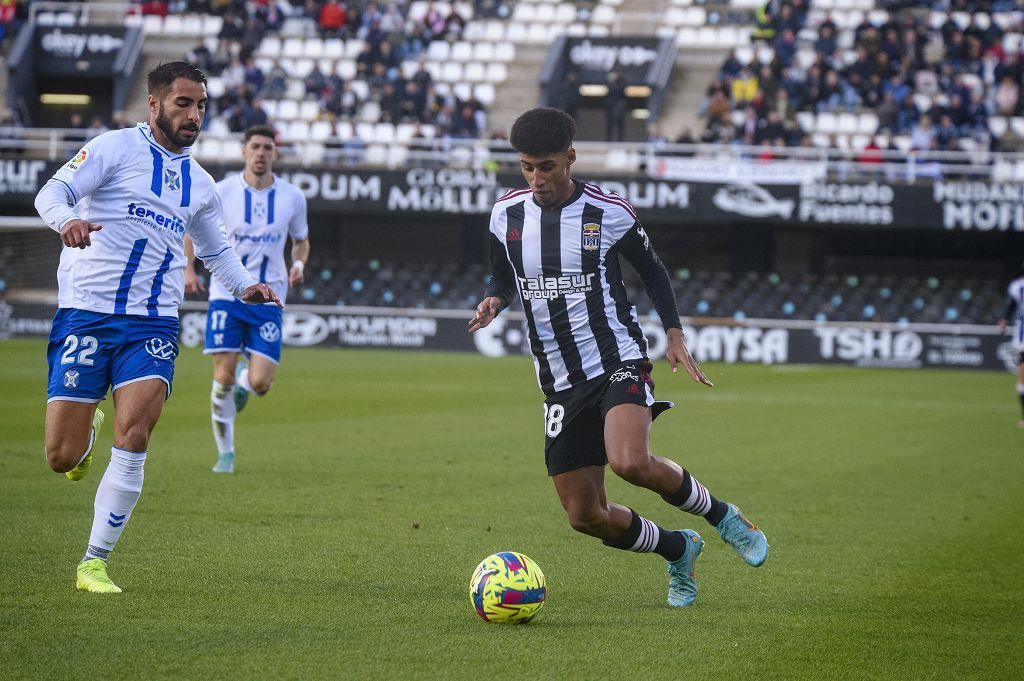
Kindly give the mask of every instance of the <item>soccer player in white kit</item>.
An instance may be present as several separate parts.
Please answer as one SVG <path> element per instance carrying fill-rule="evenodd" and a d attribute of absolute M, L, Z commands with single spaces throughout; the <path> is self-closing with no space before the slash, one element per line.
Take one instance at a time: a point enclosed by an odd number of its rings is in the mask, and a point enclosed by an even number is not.
<path fill-rule="evenodd" d="M 1013 345 L 1018 371 L 1016 390 L 1022 405 L 1022 418 L 1018 423 L 1019 427 L 1024 428 L 1024 275 L 1016 278 L 1008 285 L 1007 292 L 1009 302 L 1003 317 L 999 322 L 1000 332 L 1004 332 L 1007 326 L 1008 321 L 1011 317 L 1014 321 L 1013 332 Z"/>
<path fill-rule="evenodd" d="M 280 302 L 272 289 L 251 277 L 223 235 L 221 205 L 212 178 L 190 156 L 190 148 L 200 132 L 207 100 L 205 74 L 185 61 L 161 64 L 148 74 L 149 121 L 132 128 L 107 132 L 91 140 L 41 188 L 34 203 L 42 219 L 61 236 L 64 247 L 58 269 L 59 297 L 48 345 L 49 382 L 45 426 L 45 454 L 50 467 L 75 481 L 84 477 L 92 461 L 92 446 L 104 415 L 96 407 L 111 387 L 116 411 L 111 459 L 95 495 L 94 517 L 87 550 L 77 569 L 77 589 L 98 593 L 120 593 L 107 574 L 107 561 L 140 497 L 150 435 L 171 392 L 179 322 L 176 314 L 183 295 L 184 235 L 190 234 L 205 263 L 230 291 L 248 303 Z"/>
<path fill-rule="evenodd" d="M 303 283 L 303 270 L 310 253 L 306 200 L 300 189 L 273 175 L 272 166 L 277 157 L 274 129 L 265 126 L 254 126 L 245 131 L 242 151 L 244 170 L 219 182 L 217 187 L 226 215 L 225 227 L 227 237 L 252 275 L 272 288 L 283 302 L 289 287 Z M 238 302 L 222 284 L 215 280 L 211 282 L 204 354 L 213 354 L 214 376 L 211 394 L 211 420 L 219 458 L 212 471 L 219 473 L 234 473 L 234 424 L 237 412 L 243 409 L 251 392 L 261 396 L 270 390 L 281 356 L 281 309 L 274 305 L 248 306 Z M 185 273 L 185 292 L 194 293 L 204 289 L 193 268 L 194 256 L 190 242 L 186 238 L 186 256 L 189 260 Z M 285 264 L 284 251 L 287 238 L 292 240 L 290 269 Z M 238 362 L 239 354 L 245 352 L 249 362 Z"/>

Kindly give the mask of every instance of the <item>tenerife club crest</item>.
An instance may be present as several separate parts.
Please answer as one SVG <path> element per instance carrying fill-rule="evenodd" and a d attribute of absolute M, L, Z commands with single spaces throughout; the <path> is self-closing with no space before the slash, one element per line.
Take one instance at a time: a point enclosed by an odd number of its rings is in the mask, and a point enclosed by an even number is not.
<path fill-rule="evenodd" d="M 595 251 L 599 250 L 601 242 L 601 226 L 596 223 L 587 223 L 582 226 L 582 248 L 587 251 Z"/>
<path fill-rule="evenodd" d="M 179 173 L 172 169 L 166 168 L 164 170 L 164 185 L 167 190 L 172 191 L 180 191 L 181 187 L 181 178 Z"/>
<path fill-rule="evenodd" d="M 70 369 L 64 373 L 63 384 L 65 388 L 73 389 L 78 387 L 80 378 L 80 372 L 74 369 Z"/>

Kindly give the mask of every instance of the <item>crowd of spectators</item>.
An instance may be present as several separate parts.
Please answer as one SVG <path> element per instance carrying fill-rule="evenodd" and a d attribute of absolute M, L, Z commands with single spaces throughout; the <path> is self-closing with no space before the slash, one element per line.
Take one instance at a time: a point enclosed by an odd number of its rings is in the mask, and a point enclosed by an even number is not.
<path fill-rule="evenodd" d="M 964 138 L 979 146 L 1007 150 L 1024 150 L 1024 141 L 1011 132 L 1000 139 L 990 133 L 989 120 L 992 116 L 1013 117 L 1024 113 L 1020 87 L 1023 71 L 1020 50 L 1004 49 L 1004 29 L 985 12 L 1015 7 L 1013 1 L 983 2 L 891 3 L 890 12 L 869 14 L 854 28 L 840 29 L 828 13 L 810 11 L 805 0 L 770 1 L 759 14 L 759 27 L 754 35 L 755 45 L 771 59 L 743 64 L 733 50 L 708 88 L 699 113 L 708 121 L 701 139 L 710 142 L 735 142 L 758 146 L 808 146 L 812 139 L 797 123 L 797 112 L 830 113 L 872 111 L 878 115 L 878 133 L 910 137 L 910 149 L 922 151 L 958 151 Z M 841 29 L 852 32 L 852 47 L 842 48 Z M 932 10 L 949 11 L 942 23 L 930 21 Z M 965 25 L 957 22 L 954 12 L 970 13 Z"/>
<path fill-rule="evenodd" d="M 191 0 L 172 4 L 171 10 L 220 14 L 225 19 L 214 50 L 201 40 L 185 57 L 201 66 L 209 75 L 223 79 L 224 92 L 211 103 L 210 118 L 222 117 L 231 131 L 241 131 L 254 124 L 276 124 L 263 108 L 263 101 L 285 98 L 289 80 L 295 78 L 277 58 L 264 70 L 255 57 L 262 38 L 277 33 L 286 19 L 305 22 L 309 35 L 362 41 L 363 47 L 355 59 L 356 74 L 347 80 L 336 70 L 324 73 L 319 62 L 302 79 L 305 98 L 318 101 L 321 120 L 432 124 L 440 137 L 477 138 L 487 131 L 486 106 L 475 97 L 462 99 L 449 89 L 437 89 L 430 73 L 424 66 L 421 56 L 433 40 L 457 41 L 467 21 L 454 9 L 446 15 L 430 4 L 421 19 L 408 18 L 405 5 L 364 0 L 307 0 L 303 2 L 217 2 L 213 0 Z M 409 77 L 402 76 L 402 61 L 420 59 L 420 67 Z M 379 115 L 366 116 L 368 102 Z"/>

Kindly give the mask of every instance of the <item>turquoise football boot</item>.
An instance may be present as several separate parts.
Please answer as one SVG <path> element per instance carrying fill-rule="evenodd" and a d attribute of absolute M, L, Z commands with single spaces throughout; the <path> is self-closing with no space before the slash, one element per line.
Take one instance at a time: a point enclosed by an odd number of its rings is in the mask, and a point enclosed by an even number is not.
<path fill-rule="evenodd" d="M 761 530 L 744 516 L 738 507 L 732 504 L 728 504 L 729 509 L 726 514 L 716 527 L 723 540 L 729 545 L 752 567 L 758 567 L 765 562 L 768 554 L 769 546 L 765 536 Z"/>
<path fill-rule="evenodd" d="M 676 607 L 686 607 L 693 603 L 697 595 L 697 585 L 695 573 L 696 561 L 702 551 L 704 543 L 696 531 L 690 529 L 678 530 L 684 536 L 686 543 L 684 554 L 677 560 L 668 562 L 669 588 L 667 601 L 669 606 Z"/>

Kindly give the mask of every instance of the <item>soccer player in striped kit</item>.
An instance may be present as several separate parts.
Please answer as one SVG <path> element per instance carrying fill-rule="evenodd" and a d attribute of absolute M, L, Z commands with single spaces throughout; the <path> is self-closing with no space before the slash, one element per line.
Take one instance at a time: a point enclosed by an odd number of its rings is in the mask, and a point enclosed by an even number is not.
<path fill-rule="evenodd" d="M 160 65 L 148 74 L 149 121 L 134 128 L 107 132 L 91 140 L 41 188 L 34 203 L 42 219 L 59 234 L 64 245 L 58 269 L 58 309 L 53 322 L 48 349 L 49 378 L 45 428 L 45 452 L 49 467 L 75 481 L 85 476 L 92 462 L 92 448 L 104 414 L 96 407 L 111 388 L 116 412 L 111 460 L 96 491 L 92 529 L 84 557 L 77 567 L 77 589 L 98 593 L 120 593 L 107 574 L 107 560 L 131 516 L 141 493 L 150 435 L 171 392 L 179 323 L 177 315 L 183 293 L 184 235 L 190 234 L 204 263 L 232 293 L 248 303 L 280 302 L 272 289 L 252 278 L 224 237 L 221 205 L 212 178 L 189 155 L 201 128 L 207 100 L 205 75 L 192 64 L 174 62 Z"/>
<path fill-rule="evenodd" d="M 244 170 L 217 183 L 217 188 L 225 213 L 225 233 L 252 276 L 272 287 L 281 301 L 285 300 L 289 286 L 297 286 L 304 281 L 304 267 L 310 253 L 306 201 L 301 189 L 273 175 L 273 163 L 278 155 L 273 128 L 255 125 L 244 132 L 242 150 Z M 214 375 L 211 392 L 211 421 L 219 458 L 212 470 L 217 473 L 233 473 L 235 460 L 234 427 L 237 413 L 244 408 L 251 392 L 261 396 L 270 390 L 281 357 L 282 343 L 282 314 L 280 308 L 272 305 L 252 306 L 238 302 L 225 287 L 214 280 L 210 288 L 204 353 L 213 355 Z M 186 237 L 185 291 L 190 294 L 205 290 L 194 269 L 194 247 Z M 286 265 L 284 257 L 285 242 L 291 238 L 291 268 Z M 239 361 L 243 351 L 247 359 Z"/>
<path fill-rule="evenodd" d="M 1005 331 L 1009 319 L 1013 319 L 1013 350 L 1018 369 L 1017 382 L 1015 388 L 1022 405 L 1022 418 L 1018 422 L 1018 427 L 1024 428 L 1024 275 L 1015 278 L 1008 286 L 1007 293 L 1009 300 L 1005 313 L 998 323 L 1001 334 Z"/>
<path fill-rule="evenodd" d="M 670 607 L 689 606 L 696 597 L 695 562 L 704 544 L 695 530 L 668 531 L 626 507 L 606 500 L 603 468 L 606 464 L 625 481 L 657 492 L 670 505 L 705 518 L 749 565 L 759 567 L 767 558 L 768 544 L 763 533 L 734 506 L 714 497 L 697 479 L 670 459 L 654 455 L 648 447 L 651 421 L 672 404 L 655 400 L 646 345 L 635 307 L 627 300 L 619 266 L 619 254 L 637 270 L 668 334 L 666 356 L 674 373 L 681 364 L 695 381 L 712 386 L 686 348 L 671 280 L 629 203 L 614 193 L 572 178 L 574 119 L 558 109 L 542 108 L 525 112 L 513 123 L 510 139 L 529 187 L 508 192 L 495 203 L 490 220 L 492 276 L 469 327 L 471 333 L 487 326 L 518 295 L 523 303 L 538 380 L 544 395 L 545 463 L 572 528 L 621 550 L 658 554 L 668 561 Z"/>

